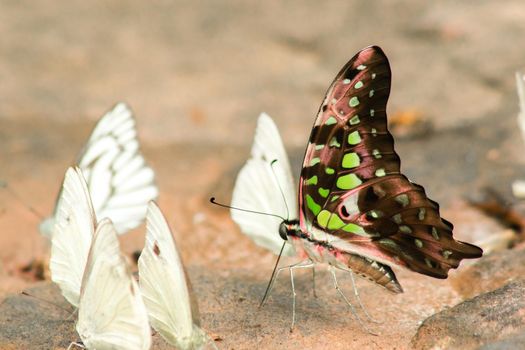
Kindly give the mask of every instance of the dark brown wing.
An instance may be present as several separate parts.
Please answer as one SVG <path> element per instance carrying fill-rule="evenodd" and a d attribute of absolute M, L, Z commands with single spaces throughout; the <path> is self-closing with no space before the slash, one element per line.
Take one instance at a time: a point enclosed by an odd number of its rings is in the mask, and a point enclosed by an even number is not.
<path fill-rule="evenodd" d="M 461 259 L 479 257 L 482 251 L 477 247 L 453 240 L 452 225 L 440 217 L 438 204 L 427 198 L 422 186 L 411 183 L 400 171 L 400 160 L 394 149 L 394 141 L 387 127 L 386 106 L 390 91 L 391 75 L 388 59 L 379 47 L 373 46 L 362 50 L 347 63 L 339 73 L 329 89 L 320 109 L 311 134 L 304 161 L 300 184 L 301 228 L 307 232 L 320 230 L 331 235 L 327 237 L 343 248 L 382 262 L 405 266 L 415 271 L 435 277 L 446 278 L 449 269 L 457 267 Z"/>

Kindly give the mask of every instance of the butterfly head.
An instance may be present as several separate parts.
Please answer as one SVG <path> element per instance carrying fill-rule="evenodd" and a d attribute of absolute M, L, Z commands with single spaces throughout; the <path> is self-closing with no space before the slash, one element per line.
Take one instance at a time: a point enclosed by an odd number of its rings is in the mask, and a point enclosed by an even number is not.
<path fill-rule="evenodd" d="M 288 240 L 288 236 L 297 236 L 301 232 L 299 222 L 298 220 L 286 220 L 282 221 L 279 227 L 279 233 L 280 237 L 284 240 Z"/>

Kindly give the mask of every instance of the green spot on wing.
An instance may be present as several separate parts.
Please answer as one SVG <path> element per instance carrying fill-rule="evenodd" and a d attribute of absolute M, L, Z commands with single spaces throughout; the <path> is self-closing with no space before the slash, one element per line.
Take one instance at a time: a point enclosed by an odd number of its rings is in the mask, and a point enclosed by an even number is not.
<path fill-rule="evenodd" d="M 352 96 L 354 97 L 350 98 L 349 103 L 348 101 L 349 106 L 353 108 L 359 105 L 359 100 L 357 96 Z"/>
<path fill-rule="evenodd" d="M 326 174 L 329 174 L 330 175 L 335 173 L 335 169 L 328 167 L 326 167 L 325 170 Z"/>
<path fill-rule="evenodd" d="M 434 227 L 433 226 L 431 230 L 432 236 L 435 238 L 433 239 L 440 240 L 440 238 L 436 228 Z"/>
<path fill-rule="evenodd" d="M 328 223 L 328 229 L 333 230 L 337 230 L 344 226 L 346 224 L 341 219 L 336 213 L 332 213 L 332 214 Z"/>
<path fill-rule="evenodd" d="M 317 185 L 318 181 L 318 177 L 315 175 L 305 181 L 305 184 L 308 185 Z"/>
<path fill-rule="evenodd" d="M 319 211 L 321 210 L 321 206 L 317 204 L 311 196 L 307 194 L 306 197 L 306 202 L 307 206 L 314 215 L 318 215 Z"/>
<path fill-rule="evenodd" d="M 330 230 L 337 230 L 345 226 L 345 224 L 338 215 L 327 210 L 322 210 L 317 216 L 317 220 L 320 226 L 324 228 L 326 228 Z"/>
<path fill-rule="evenodd" d="M 404 207 L 406 207 L 409 203 L 409 198 L 407 194 L 400 194 L 393 199 Z"/>
<path fill-rule="evenodd" d="M 337 119 L 333 116 L 331 116 L 326 120 L 325 125 L 332 125 L 337 123 Z"/>
<path fill-rule="evenodd" d="M 358 115 L 353 116 L 349 121 L 349 124 L 352 125 L 356 125 L 360 123 L 360 119 Z"/>
<path fill-rule="evenodd" d="M 339 148 L 341 147 L 341 145 L 335 136 L 333 136 L 329 144 L 330 147 L 334 147 Z"/>
<path fill-rule="evenodd" d="M 340 189 L 344 190 L 348 190 L 356 187 L 363 183 L 362 182 L 355 174 L 349 174 L 338 177 L 336 184 L 336 186 Z"/>
<path fill-rule="evenodd" d="M 410 234 L 412 233 L 412 229 L 408 226 L 406 225 L 402 225 L 400 226 L 399 227 L 399 231 L 403 233 Z"/>
<path fill-rule="evenodd" d="M 382 177 L 386 175 L 385 169 L 381 168 L 379 170 L 378 168 L 375 172 L 375 175 L 378 177 Z"/>
<path fill-rule="evenodd" d="M 358 81 L 354 86 L 355 89 L 359 89 L 363 87 L 363 85 L 364 85 L 362 81 Z"/>
<path fill-rule="evenodd" d="M 422 221 L 425 219 L 426 209 L 424 208 L 420 208 L 418 212 L 418 218 L 421 222 Z"/>
<path fill-rule="evenodd" d="M 356 152 L 351 152 L 346 154 L 345 154 L 342 161 L 342 167 L 347 168 L 353 168 L 359 166 L 360 162 L 360 159 Z"/>
<path fill-rule="evenodd" d="M 333 202 L 337 200 L 337 198 L 338 200 L 340 196 L 338 195 L 333 195 L 331 199 L 331 202 Z"/>
<path fill-rule="evenodd" d="M 400 248 L 396 242 L 391 239 L 385 238 L 383 239 L 378 240 L 378 243 L 386 247 L 396 251 L 400 251 Z"/>
<path fill-rule="evenodd" d="M 356 145 L 360 143 L 361 142 L 361 138 L 358 131 L 354 131 L 348 135 L 348 143 L 351 145 Z"/>
<path fill-rule="evenodd" d="M 330 212 L 326 210 L 322 210 L 317 216 L 317 220 L 320 226 L 324 228 L 326 228 L 328 224 L 331 214 Z"/>
<path fill-rule="evenodd" d="M 401 214 L 400 215 L 399 213 L 394 215 L 393 214 L 392 219 L 395 223 L 400 224 L 402 223 L 402 219 Z"/>
<path fill-rule="evenodd" d="M 310 162 L 310 166 L 313 166 L 319 163 L 320 163 L 320 158 L 316 157 L 317 158 L 312 158 Z"/>
<path fill-rule="evenodd" d="M 327 198 L 330 192 L 330 191 L 331 190 L 327 189 L 321 187 L 318 189 L 318 193 L 324 198 Z"/>
<path fill-rule="evenodd" d="M 341 229 L 344 230 L 344 231 L 360 235 L 369 236 L 364 230 L 361 226 L 352 223 L 348 223 L 350 224 L 347 224 Z"/>

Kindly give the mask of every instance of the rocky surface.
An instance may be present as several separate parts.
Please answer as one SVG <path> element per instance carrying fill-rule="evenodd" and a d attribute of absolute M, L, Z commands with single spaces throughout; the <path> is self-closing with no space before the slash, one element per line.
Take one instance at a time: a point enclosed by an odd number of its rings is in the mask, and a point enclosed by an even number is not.
<path fill-rule="evenodd" d="M 49 245 L 36 231 L 40 217 L 50 213 L 64 172 L 82 146 L 97 118 L 118 100 L 125 100 L 135 110 L 145 156 L 156 171 L 161 193 L 159 203 L 167 215 L 189 271 L 200 306 L 203 326 L 217 339 L 219 348 L 230 349 L 276 348 L 399 349 L 436 344 L 462 344 L 458 328 L 467 332 L 477 322 L 488 326 L 465 340 L 465 346 L 503 348 L 523 339 L 518 310 L 502 302 L 503 295 L 518 308 L 524 254 L 521 246 L 508 250 L 506 242 L 523 239 L 500 223 L 469 206 L 464 198 L 474 196 L 484 187 L 492 187 L 510 202 L 510 182 L 525 177 L 524 143 L 516 126 L 517 100 L 514 85 L 514 70 L 525 69 L 525 60 L 520 43 L 525 35 L 525 17 L 521 1 L 462 3 L 455 1 L 425 2 L 405 0 L 303 2 L 184 1 L 114 2 L 77 0 L 66 3 L 17 1 L 0 3 L 0 165 L 0 182 L 8 185 L 0 193 L 0 347 L 18 349 L 61 348 L 76 340 L 74 317 L 44 300 L 67 307 L 55 287 L 46 282 Z M 323 93 L 340 67 L 359 49 L 370 44 L 381 45 L 391 60 L 394 80 L 388 110 L 404 172 L 414 181 L 424 185 L 431 198 L 440 202 L 443 216 L 455 224 L 455 236 L 469 242 L 498 242 L 496 251 L 476 262 L 466 262 L 444 282 L 405 271 L 395 270 L 406 292 L 395 297 L 362 280 L 358 283 L 363 302 L 372 315 L 384 323 L 370 326 L 381 335 L 373 336 L 362 329 L 334 291 L 329 276 L 320 272 L 319 298 L 312 297 L 309 271 L 298 274 L 298 326 L 291 335 L 289 331 L 291 301 L 288 276 L 282 275 L 270 302 L 262 309 L 257 309 L 275 258 L 250 242 L 232 223 L 226 210 L 209 205 L 210 195 L 229 203 L 235 177 L 248 154 L 258 113 L 268 111 L 276 120 L 298 176 L 307 137 Z M 143 227 L 122 237 L 122 249 L 129 255 L 143 247 Z M 466 313 L 448 326 L 443 321 L 459 309 Z M 347 295 L 353 295 L 348 278 L 340 276 Z M 19 291 L 43 283 L 30 291 L 35 297 L 21 296 Z M 161 339 L 155 338 L 155 349 L 166 347 Z M 479 300 L 492 303 L 493 309 L 484 309 Z"/>
<path fill-rule="evenodd" d="M 419 328 L 411 343 L 414 348 L 419 349 L 477 349 L 480 345 L 487 344 L 483 349 L 502 349 L 511 344 L 515 345 L 514 349 L 524 348 L 523 330 L 525 326 L 525 301 L 523 297 L 525 290 L 525 280 L 520 280 L 509 284 L 501 288 L 466 301 L 452 308 L 440 312 L 427 319 Z"/>

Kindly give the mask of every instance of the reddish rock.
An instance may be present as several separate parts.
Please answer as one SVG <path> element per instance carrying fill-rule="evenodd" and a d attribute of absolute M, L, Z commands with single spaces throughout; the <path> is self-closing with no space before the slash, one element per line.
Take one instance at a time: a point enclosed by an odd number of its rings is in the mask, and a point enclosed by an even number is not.
<path fill-rule="evenodd" d="M 516 279 L 525 277 L 525 246 L 513 249 L 500 251 L 487 255 L 462 269 L 460 273 L 454 274 L 450 276 L 450 280 L 455 289 L 466 298 L 471 298 L 475 296 L 501 287 Z"/>
<path fill-rule="evenodd" d="M 417 349 L 475 349 L 484 344 L 493 344 L 494 349 L 503 349 L 506 344 L 522 344 L 512 349 L 524 348 L 522 333 L 525 326 L 525 281 L 521 280 L 509 284 L 501 288 L 461 303 L 454 307 L 435 314 L 424 321 L 411 341 L 411 345 Z"/>

